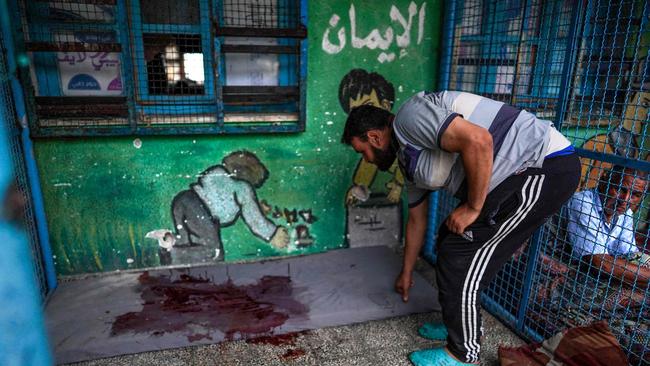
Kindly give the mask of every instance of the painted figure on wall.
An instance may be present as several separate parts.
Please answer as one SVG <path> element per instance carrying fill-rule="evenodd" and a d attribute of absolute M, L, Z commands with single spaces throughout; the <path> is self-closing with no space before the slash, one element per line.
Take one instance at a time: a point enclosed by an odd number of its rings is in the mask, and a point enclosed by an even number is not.
<path fill-rule="evenodd" d="M 402 240 L 403 217 L 400 202 L 404 179 L 396 159 L 387 171 L 390 175 L 390 180 L 385 184 L 386 192 L 380 187 L 381 192 L 371 192 L 371 187 L 378 173 L 378 166 L 360 158 L 353 175 L 353 183 L 347 191 L 345 199 L 347 220 L 346 225 L 346 241 L 349 247 L 358 247 L 372 245 L 394 245 Z M 356 107 L 364 105 L 371 105 L 388 111 L 392 109 L 395 99 L 395 91 L 393 85 L 378 73 L 359 69 L 353 69 L 346 74 L 340 82 L 338 95 L 340 104 L 346 114 Z"/>
<path fill-rule="evenodd" d="M 353 69 L 344 76 L 339 85 L 339 101 L 346 114 L 355 107 L 369 104 L 390 111 L 394 103 L 395 94 L 393 85 L 382 76 L 375 72 L 369 73 L 362 69 Z M 347 191 L 345 200 L 347 205 L 355 204 L 369 189 L 377 174 L 378 166 L 360 159 L 354 173 L 353 184 Z M 404 179 L 398 167 L 396 159 L 388 171 L 392 175 L 392 179 L 385 185 L 388 190 L 387 199 L 392 203 L 399 202 L 402 190 Z"/>
<path fill-rule="evenodd" d="M 233 225 L 240 216 L 253 234 L 277 248 L 285 248 L 289 242 L 289 236 L 286 228 L 275 224 L 264 215 L 257 197 L 255 189 L 260 188 L 268 177 L 269 173 L 267 169 L 253 153 L 246 151 L 236 151 L 226 156 L 220 165 L 212 166 L 202 173 L 197 182 L 190 185 L 190 189 L 178 193 L 173 199 L 171 208 L 176 235 L 169 237 L 170 232 L 162 233 L 159 243 L 162 248 L 161 264 L 173 264 L 213 261 L 221 261 L 225 258 L 221 238 L 221 228 Z"/>

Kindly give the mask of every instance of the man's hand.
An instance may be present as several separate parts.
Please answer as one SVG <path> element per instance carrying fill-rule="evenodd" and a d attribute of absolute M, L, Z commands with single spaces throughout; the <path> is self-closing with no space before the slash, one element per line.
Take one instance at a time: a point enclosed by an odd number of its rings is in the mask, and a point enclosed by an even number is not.
<path fill-rule="evenodd" d="M 445 222 L 450 231 L 458 235 L 462 235 L 467 227 L 476 221 L 480 213 L 480 210 L 477 210 L 471 207 L 466 203 L 461 205 L 452 212 L 447 218 Z"/>
<path fill-rule="evenodd" d="M 270 242 L 275 248 L 280 249 L 286 248 L 289 242 L 289 237 L 288 232 L 286 228 L 281 226 L 278 226 L 276 231 L 272 238 L 271 238 Z"/>
<path fill-rule="evenodd" d="M 397 278 L 395 282 L 395 291 L 401 295 L 404 302 L 408 302 L 410 288 L 413 287 L 414 283 L 412 279 L 412 275 L 410 272 L 406 272 L 402 271 Z"/>

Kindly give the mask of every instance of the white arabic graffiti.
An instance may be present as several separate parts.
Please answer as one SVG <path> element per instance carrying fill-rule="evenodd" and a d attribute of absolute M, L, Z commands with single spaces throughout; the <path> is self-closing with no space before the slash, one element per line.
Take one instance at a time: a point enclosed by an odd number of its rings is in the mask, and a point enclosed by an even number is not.
<path fill-rule="evenodd" d="M 384 30 L 383 35 L 379 29 L 374 29 L 365 37 L 360 37 L 357 35 L 356 22 L 356 10 L 352 3 L 349 10 L 350 38 L 352 47 L 359 49 L 365 47 L 372 50 L 379 48 L 382 51 L 377 58 L 380 63 L 391 62 L 396 58 L 395 52 L 382 52 L 389 49 L 394 40 L 400 49 L 399 58 L 405 57 L 408 54 L 405 49 L 411 44 L 411 30 L 413 23 L 413 19 L 418 13 L 418 29 L 417 44 L 420 44 L 423 38 L 426 9 L 426 3 L 422 2 L 419 11 L 416 2 L 410 2 L 408 9 L 408 18 L 405 18 L 398 8 L 394 5 L 391 6 L 389 14 L 391 21 L 399 23 L 403 30 L 401 34 L 395 35 L 393 28 L 389 26 Z M 334 30 L 338 25 L 341 18 L 338 14 L 333 14 L 329 21 L 329 27 L 324 31 L 322 42 L 322 49 L 329 54 L 336 54 L 342 51 L 346 45 L 346 29 L 344 25 L 337 31 L 335 31 L 338 42 L 333 44 L 330 40 L 330 32 Z"/>

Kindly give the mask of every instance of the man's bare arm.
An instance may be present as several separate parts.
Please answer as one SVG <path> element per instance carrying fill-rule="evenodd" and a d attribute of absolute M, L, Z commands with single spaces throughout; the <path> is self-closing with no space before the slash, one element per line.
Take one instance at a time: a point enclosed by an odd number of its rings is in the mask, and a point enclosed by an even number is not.
<path fill-rule="evenodd" d="M 583 259 L 593 267 L 616 278 L 629 286 L 635 285 L 637 287 L 644 288 L 647 286 L 650 279 L 650 268 L 643 266 L 639 266 L 630 262 L 623 258 L 618 258 L 608 254 L 597 254 L 595 255 L 587 256 Z"/>
<path fill-rule="evenodd" d="M 422 246 L 427 227 L 428 198 L 418 205 L 409 209 L 409 214 L 407 222 L 403 266 L 402 271 L 396 280 L 395 287 L 396 291 L 402 295 L 403 301 L 408 301 L 409 290 L 412 285 L 412 273 L 420 251 Z"/>
<path fill-rule="evenodd" d="M 460 153 L 467 180 L 468 195 L 465 203 L 454 210 L 447 219 L 446 224 L 452 232 L 459 234 L 463 233 L 466 227 L 473 223 L 479 215 L 487 195 L 492 172 L 493 160 L 493 142 L 491 134 L 485 129 L 459 117 L 455 117 L 441 137 L 441 146 L 445 151 Z"/>

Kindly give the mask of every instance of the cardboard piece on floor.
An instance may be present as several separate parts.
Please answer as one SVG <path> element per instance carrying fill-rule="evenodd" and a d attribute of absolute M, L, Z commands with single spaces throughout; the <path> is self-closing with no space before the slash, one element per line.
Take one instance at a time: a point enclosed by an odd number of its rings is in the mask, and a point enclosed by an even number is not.
<path fill-rule="evenodd" d="M 416 273 L 409 303 L 403 303 L 393 289 L 394 281 L 401 267 L 401 259 L 387 247 L 367 247 L 331 251 L 326 253 L 269 261 L 242 264 L 218 265 L 185 269 L 165 269 L 134 273 L 113 274 L 61 283 L 46 308 L 48 328 L 57 363 L 67 363 L 126 354 L 212 343 L 230 339 L 251 338 L 362 322 L 441 309 L 437 300 L 437 291 Z"/>

